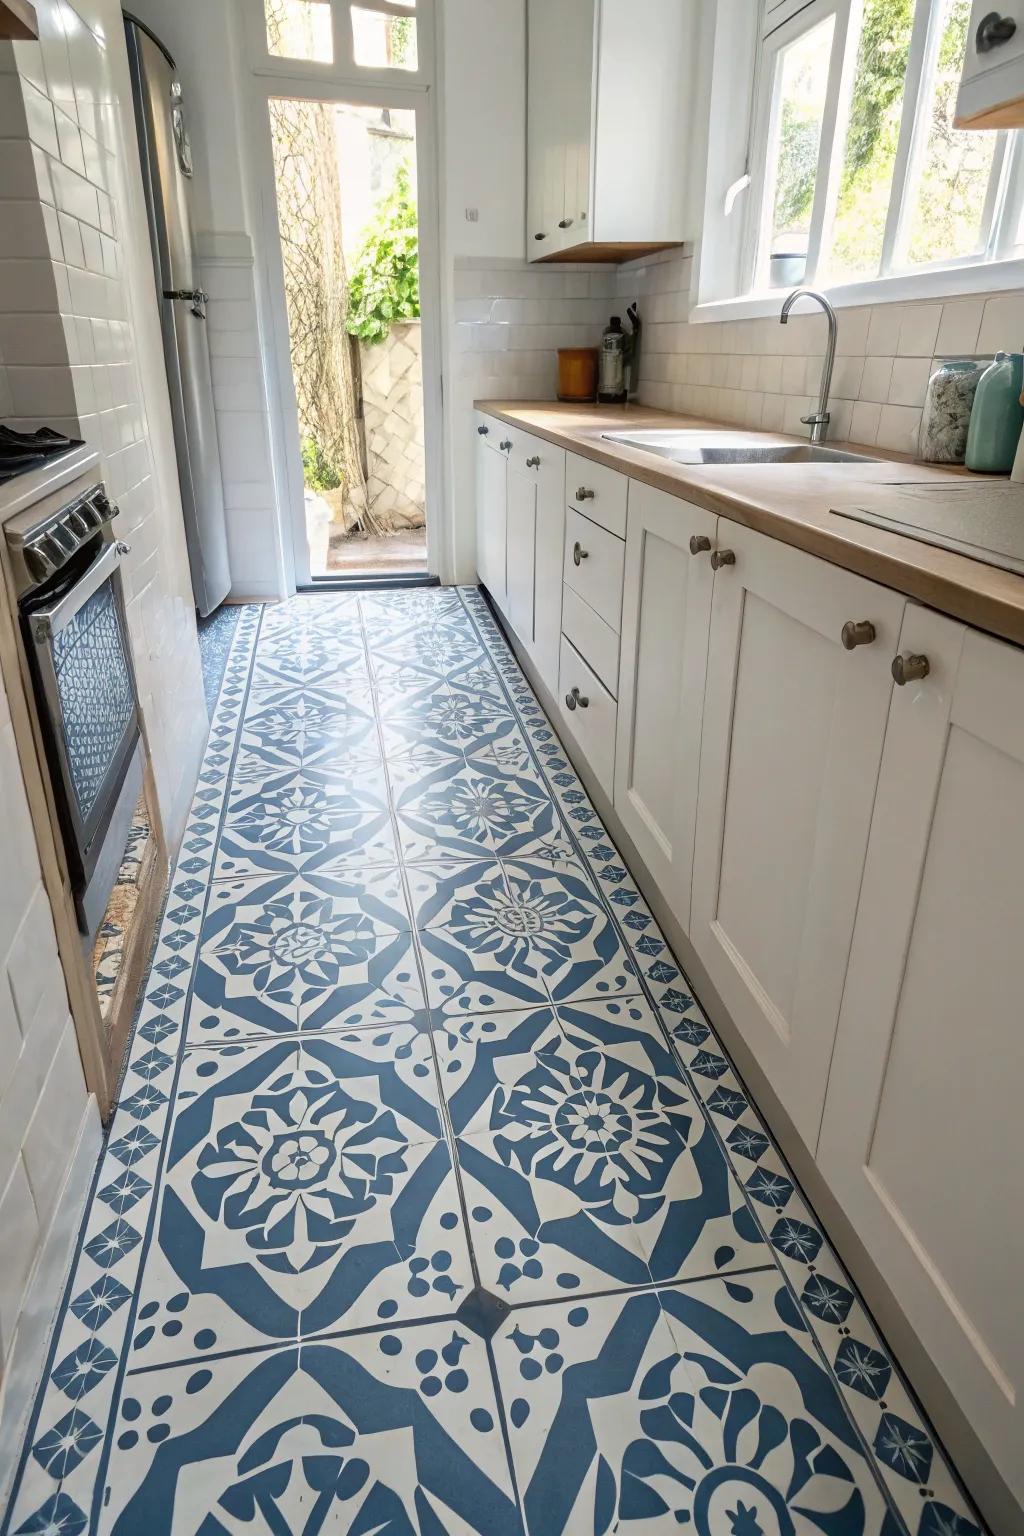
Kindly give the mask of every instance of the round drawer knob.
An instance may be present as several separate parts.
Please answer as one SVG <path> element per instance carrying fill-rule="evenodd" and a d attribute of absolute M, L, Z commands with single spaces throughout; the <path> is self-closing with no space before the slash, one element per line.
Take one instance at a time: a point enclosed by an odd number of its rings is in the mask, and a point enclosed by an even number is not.
<path fill-rule="evenodd" d="M 579 487 L 576 493 L 576 501 L 583 502 L 595 499 L 595 492 L 591 489 L 584 487 Z"/>
<path fill-rule="evenodd" d="M 574 687 L 566 696 L 566 706 L 570 711 L 574 711 L 578 708 L 586 710 L 589 706 L 589 698 L 581 693 L 579 687 Z"/>
<path fill-rule="evenodd" d="M 842 645 L 850 652 L 858 647 L 872 644 L 876 638 L 875 626 L 869 621 L 848 621 L 843 627 L 841 634 Z"/>
<path fill-rule="evenodd" d="M 502 451 L 509 451 L 512 449 L 513 445 L 512 441 L 507 439 L 500 442 L 499 446 Z"/>
<path fill-rule="evenodd" d="M 479 425 L 477 429 L 479 435 L 484 436 L 489 435 L 490 428 L 485 425 Z"/>
<path fill-rule="evenodd" d="M 734 566 L 736 563 L 736 557 L 733 551 L 727 549 L 725 550 L 715 550 L 711 556 L 711 562 L 712 568 L 716 571 L 727 566 Z"/>
<path fill-rule="evenodd" d="M 894 658 L 891 669 L 893 678 L 896 684 L 902 687 L 913 681 L 921 681 L 928 677 L 930 670 L 930 664 L 927 656 L 907 653 Z"/>
<path fill-rule="evenodd" d="M 577 541 L 574 545 L 573 552 L 573 557 L 574 563 L 578 568 L 583 561 L 589 558 L 589 552 L 582 548 L 581 544 Z"/>
<path fill-rule="evenodd" d="M 539 456 L 534 456 L 526 459 L 526 467 L 536 469 L 540 467 L 541 460 Z"/>
<path fill-rule="evenodd" d="M 692 536 L 689 541 L 689 552 L 694 556 L 711 551 L 711 542 L 709 538 L 705 536 Z"/>

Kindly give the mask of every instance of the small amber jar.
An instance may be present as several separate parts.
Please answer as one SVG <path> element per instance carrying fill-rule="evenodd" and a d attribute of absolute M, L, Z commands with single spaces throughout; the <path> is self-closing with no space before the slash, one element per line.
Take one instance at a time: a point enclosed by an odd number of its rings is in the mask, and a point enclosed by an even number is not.
<path fill-rule="evenodd" d="M 589 403 L 595 401 L 597 392 L 598 348 L 563 348 L 558 350 L 558 400 L 569 403 Z"/>

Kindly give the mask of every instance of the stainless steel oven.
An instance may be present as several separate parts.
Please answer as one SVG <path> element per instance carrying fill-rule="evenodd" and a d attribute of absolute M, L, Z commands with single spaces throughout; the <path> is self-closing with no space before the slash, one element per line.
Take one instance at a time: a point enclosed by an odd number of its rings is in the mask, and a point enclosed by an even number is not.
<path fill-rule="evenodd" d="M 14 571 L 22 638 L 32 680 L 37 711 L 81 929 L 90 940 L 100 925 L 127 841 L 128 827 L 142 788 L 142 757 L 138 699 L 125 613 L 120 564 L 127 547 L 115 538 L 110 524 L 118 511 L 107 498 L 102 484 L 80 480 L 5 522 L 4 529 Z"/>

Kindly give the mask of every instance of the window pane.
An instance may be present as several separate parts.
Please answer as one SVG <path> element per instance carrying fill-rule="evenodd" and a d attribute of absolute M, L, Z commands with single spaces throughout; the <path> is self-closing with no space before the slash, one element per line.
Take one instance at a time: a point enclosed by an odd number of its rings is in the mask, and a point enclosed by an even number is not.
<path fill-rule="evenodd" d="M 267 32 L 268 53 L 275 56 L 329 64 L 334 63 L 331 0 L 264 0 Z"/>
<path fill-rule="evenodd" d="M 418 69 L 416 17 L 396 17 L 353 5 L 351 11 L 355 63 L 361 67 L 413 69 Z"/>
<path fill-rule="evenodd" d="M 782 50 L 777 60 L 772 140 L 768 164 L 775 169 L 769 234 L 770 276 L 771 286 L 790 286 L 802 280 L 808 245 L 833 40 L 834 16 L 830 16 Z"/>
<path fill-rule="evenodd" d="M 865 0 L 831 245 L 825 269 L 831 282 L 876 276 L 879 272 L 904 100 L 905 83 L 916 0 Z"/>
<path fill-rule="evenodd" d="M 971 0 L 940 0 L 938 48 L 923 100 L 923 139 L 913 178 L 909 208 L 907 257 L 911 263 L 927 263 L 967 256 L 983 251 L 987 238 L 987 195 L 997 136 L 991 133 L 956 131 L 952 125 L 967 41 Z"/>

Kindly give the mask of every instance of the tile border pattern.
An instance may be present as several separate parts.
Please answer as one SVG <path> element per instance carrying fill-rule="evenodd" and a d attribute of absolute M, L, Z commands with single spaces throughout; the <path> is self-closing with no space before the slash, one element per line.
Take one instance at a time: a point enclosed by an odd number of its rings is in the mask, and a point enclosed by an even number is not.
<path fill-rule="evenodd" d="M 611 842 L 480 591 L 460 588 L 459 598 L 482 640 L 536 765 L 561 815 L 565 835 L 590 873 L 637 971 L 639 985 L 733 1174 L 820 1361 L 836 1386 L 890 1513 L 885 1536 L 980 1536 L 981 1524 L 901 1373 L 707 1021 L 657 924 Z M 243 710 L 247 700 L 263 609 L 242 609 L 186 831 L 110 1137 L 76 1254 L 1 1532 L 60 1531 L 76 1536 L 87 1528 L 82 1511 L 96 1519 L 110 1447 L 109 1422 L 126 1367 L 126 1337 L 135 1320 L 137 1282 L 153 1237 L 169 1110 L 182 1063 L 190 989 L 178 983 L 193 972 Z M 67 1394 L 69 1368 L 89 1384 L 77 1398 Z"/>

